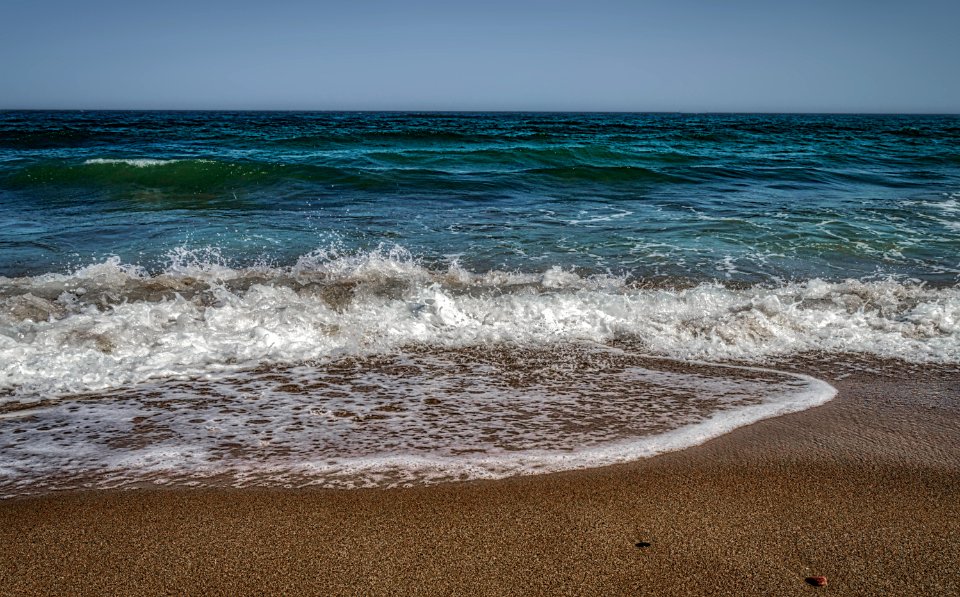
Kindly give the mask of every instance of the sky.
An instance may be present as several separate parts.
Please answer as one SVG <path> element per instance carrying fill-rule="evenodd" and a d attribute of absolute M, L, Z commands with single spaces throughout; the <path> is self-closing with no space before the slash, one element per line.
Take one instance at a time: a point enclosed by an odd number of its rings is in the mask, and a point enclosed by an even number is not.
<path fill-rule="evenodd" d="M 438 1 L 323 0 L 221 1 L 4 0 L 0 28 L 0 109 L 518 110 L 523 111 L 808 112 L 960 112 L 960 1 L 772 0 L 590 0 Z"/>

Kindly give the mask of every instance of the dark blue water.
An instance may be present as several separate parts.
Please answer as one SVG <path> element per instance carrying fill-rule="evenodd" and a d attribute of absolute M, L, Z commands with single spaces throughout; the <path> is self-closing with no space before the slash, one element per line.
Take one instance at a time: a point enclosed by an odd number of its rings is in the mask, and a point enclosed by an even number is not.
<path fill-rule="evenodd" d="M 960 118 L 949 116 L 527 114 L 0 112 L 0 275 L 19 276 L 71 270 L 112 257 L 156 271 L 165 267 L 174 249 L 202 250 L 227 265 L 288 265 L 312 251 L 334 249 L 343 255 L 398 245 L 428 267 L 442 268 L 453 259 L 470 271 L 543 272 L 555 265 L 584 274 L 606 272 L 634 279 L 726 280 L 749 283 L 791 280 L 903 277 L 952 286 L 960 275 Z"/>

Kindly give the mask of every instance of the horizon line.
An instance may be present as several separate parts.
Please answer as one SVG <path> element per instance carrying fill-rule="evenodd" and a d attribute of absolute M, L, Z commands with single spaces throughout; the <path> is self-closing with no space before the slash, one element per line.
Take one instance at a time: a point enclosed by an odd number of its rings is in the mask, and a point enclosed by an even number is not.
<path fill-rule="evenodd" d="M 670 110 L 590 110 L 480 109 L 339 109 L 253 108 L 6 108 L 0 107 L 0 112 L 130 112 L 153 113 L 191 112 L 285 113 L 343 113 L 366 114 L 380 113 L 385 114 L 573 114 L 694 115 L 835 115 L 862 116 L 960 116 L 960 112 L 906 111 L 901 112 L 879 111 L 783 111 L 761 110 L 706 110 L 702 111 Z"/>

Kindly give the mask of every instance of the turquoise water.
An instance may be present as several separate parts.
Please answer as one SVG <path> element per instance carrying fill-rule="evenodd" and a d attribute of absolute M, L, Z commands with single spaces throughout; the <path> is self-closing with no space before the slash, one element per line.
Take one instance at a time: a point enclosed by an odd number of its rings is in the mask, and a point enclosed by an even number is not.
<path fill-rule="evenodd" d="M 260 263 L 283 266 L 314 250 L 369 251 L 379 246 L 399 246 L 430 267 L 441 267 L 455 259 L 468 270 L 544 271 L 554 266 L 635 278 L 757 282 L 897 276 L 954 285 L 960 273 L 960 118 L 928 116 L 480 114 L 0 112 L 0 275 L 15 276 L 66 271 L 115 256 L 155 271 L 168 264 L 173 249 L 212 250 L 231 267 Z"/>
<path fill-rule="evenodd" d="M 134 486 L 145 483 L 347 487 L 400 485 L 527 474 L 611 464 L 690 446 L 755 420 L 817 406 L 835 395 L 826 381 L 767 369 L 787 360 L 794 367 L 832 359 L 851 370 L 879 366 L 956 369 L 960 363 L 960 118 L 942 116 L 242 113 L 76 113 L 4 112 L 0 125 L 0 497 L 72 488 Z"/>

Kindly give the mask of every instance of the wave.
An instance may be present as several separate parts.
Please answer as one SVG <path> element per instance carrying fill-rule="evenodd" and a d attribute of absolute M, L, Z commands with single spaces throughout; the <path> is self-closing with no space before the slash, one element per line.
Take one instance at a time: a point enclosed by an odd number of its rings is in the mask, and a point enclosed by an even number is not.
<path fill-rule="evenodd" d="M 297 179 L 329 183 L 361 185 L 377 181 L 378 174 L 365 175 L 359 170 L 322 166 L 300 165 L 250 161 L 234 161 L 213 159 L 103 158 L 91 158 L 79 164 L 62 161 L 51 161 L 28 165 L 7 175 L 9 183 L 15 188 L 31 189 L 39 185 L 49 185 L 69 187 L 98 187 L 123 191 L 131 187 L 157 189 L 175 193 L 215 193 L 244 188 L 281 183 Z"/>
<path fill-rule="evenodd" d="M 854 166 L 867 164 L 861 154 L 847 152 L 792 160 L 751 159 L 730 161 L 718 159 L 716 154 L 698 148 L 643 150 L 631 144 L 539 144 L 501 138 L 450 147 L 412 144 L 397 147 L 359 144 L 344 148 L 329 148 L 293 158 L 281 152 L 256 159 L 229 159 L 210 157 L 92 157 L 80 162 L 65 160 L 30 161 L 0 171 L 3 182 L 16 188 L 32 188 L 38 185 L 122 187 L 135 186 L 193 192 L 208 192 L 301 181 L 310 183 L 342 185 L 361 190 L 386 191 L 406 185 L 415 190 L 448 189 L 460 183 L 473 190 L 480 184 L 494 184 L 512 190 L 527 184 L 542 191 L 543 184 L 626 184 L 695 185 L 723 183 L 874 185 L 901 188 L 922 187 L 930 182 Z M 954 154 L 935 153 L 881 158 L 892 166 L 950 164 L 957 160 Z"/>
<path fill-rule="evenodd" d="M 499 350 L 419 350 L 359 359 L 345 359 L 324 367 L 271 367 L 240 376 L 150 384 L 99 396 L 84 395 L 0 413 L 0 445 L 6 446 L 0 468 L 0 495 L 84 487 L 115 487 L 138 483 L 201 485 L 208 484 L 341 487 L 386 486 L 540 473 L 613 464 L 694 445 L 755 420 L 813 407 L 832 398 L 836 391 L 826 383 L 803 375 L 751 368 L 654 361 L 619 350 L 595 347 L 574 351 L 556 347 L 538 350 L 503 347 Z"/>
<path fill-rule="evenodd" d="M 573 165 L 529 169 L 524 171 L 525 174 L 547 177 L 569 182 L 587 182 L 601 184 L 634 183 L 641 182 L 689 182 L 686 178 L 645 167 L 625 165 L 604 166 L 575 164 Z"/>
<path fill-rule="evenodd" d="M 535 273 L 499 271 L 470 272 L 454 262 L 445 270 L 425 267 L 407 251 L 396 247 L 349 255 L 330 248 L 304 255 L 291 267 L 231 268 L 215 253 L 199 254 L 178 250 L 165 270 L 157 273 L 112 259 L 69 273 L 0 279 L 0 391 L 20 396 L 101 390 L 163 378 L 196 376 L 261 366 L 320 362 L 348 355 L 386 354 L 405 346 L 422 345 L 446 349 L 503 344 L 542 346 L 560 342 L 607 343 L 628 339 L 652 355 L 713 361 L 742 360 L 757 362 L 809 352 L 854 353 L 930 363 L 960 363 L 960 287 L 933 288 L 906 280 L 826 282 L 818 279 L 779 285 L 731 286 L 707 282 L 690 287 L 649 286 L 610 275 L 584 275 L 554 266 Z"/>
<path fill-rule="evenodd" d="M 101 165 L 105 164 L 112 165 L 126 165 L 141 168 L 171 164 L 180 162 L 182 160 L 170 159 L 154 159 L 148 158 L 130 159 L 95 158 L 84 161 L 84 165 Z M 196 160 L 201 163 L 208 162 L 210 160 Z"/>
<path fill-rule="evenodd" d="M 565 183 L 679 182 L 685 179 L 650 168 L 626 165 L 609 166 L 582 164 L 543 166 L 535 165 L 546 158 L 542 155 L 502 157 L 507 161 L 492 163 L 489 155 L 476 157 L 472 160 L 449 162 L 441 154 L 403 157 L 402 153 L 389 158 L 382 154 L 365 158 L 363 166 L 341 166 L 298 163 L 281 163 L 203 159 L 103 158 L 88 159 L 81 164 L 54 162 L 29 165 L 6 175 L 15 188 L 33 188 L 38 185 L 114 187 L 120 191 L 129 187 L 139 187 L 191 193 L 204 192 L 215 193 L 227 190 L 300 181 L 312 183 L 343 185 L 357 190 L 378 191 L 394 191 L 399 184 L 420 190 L 445 190 L 462 185 L 473 190 L 480 183 L 509 184 L 513 189 L 519 182 L 516 177 L 529 177 L 532 185 L 546 178 Z"/>

